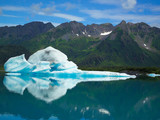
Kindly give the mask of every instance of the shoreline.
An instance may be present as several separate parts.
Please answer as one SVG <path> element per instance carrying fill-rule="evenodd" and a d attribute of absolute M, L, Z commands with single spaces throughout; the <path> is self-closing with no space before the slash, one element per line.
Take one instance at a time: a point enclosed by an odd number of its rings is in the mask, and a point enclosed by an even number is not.
<path fill-rule="evenodd" d="M 132 75 L 145 75 L 151 73 L 160 74 L 160 67 L 112 67 L 100 68 L 96 67 L 98 68 L 94 67 L 85 67 L 87 68 L 83 67 L 81 67 L 78 69 L 84 70 L 88 70 L 95 71 L 93 70 L 102 71 L 106 71 L 117 72 L 124 73 Z"/>
<path fill-rule="evenodd" d="M 109 71 L 114 72 L 125 73 L 131 75 L 135 75 L 137 76 L 149 74 L 151 73 L 160 74 L 160 67 L 104 67 L 106 68 L 98 67 L 80 67 L 78 68 L 82 70 L 95 71 Z M 0 66 L 0 71 L 1 73 L 5 73 L 4 67 L 2 66 Z"/>

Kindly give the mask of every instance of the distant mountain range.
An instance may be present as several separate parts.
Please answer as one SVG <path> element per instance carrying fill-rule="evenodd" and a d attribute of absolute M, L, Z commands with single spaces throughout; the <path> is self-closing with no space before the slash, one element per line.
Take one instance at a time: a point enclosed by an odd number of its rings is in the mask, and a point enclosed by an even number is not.
<path fill-rule="evenodd" d="M 83 67 L 98 67 L 103 68 L 110 66 L 133 66 L 137 67 L 139 66 L 143 67 L 154 66 L 160 66 L 160 29 L 155 27 L 151 27 L 144 22 L 134 24 L 132 23 L 127 23 L 123 21 L 119 24 L 115 26 L 109 23 L 101 24 L 93 24 L 85 26 L 81 23 L 74 21 L 70 21 L 72 22 L 67 22 L 55 27 L 50 23 L 45 24 L 41 22 L 33 22 L 26 24 L 22 26 L 20 25 L 13 27 L 0 27 L 0 56 L 1 54 L 0 63 L 2 64 L 10 57 L 14 55 L 19 55 L 25 52 L 28 56 L 32 53 L 40 49 L 44 48 L 48 46 L 52 46 L 58 49 L 67 54 L 70 60 L 72 60 L 80 66 Z"/>

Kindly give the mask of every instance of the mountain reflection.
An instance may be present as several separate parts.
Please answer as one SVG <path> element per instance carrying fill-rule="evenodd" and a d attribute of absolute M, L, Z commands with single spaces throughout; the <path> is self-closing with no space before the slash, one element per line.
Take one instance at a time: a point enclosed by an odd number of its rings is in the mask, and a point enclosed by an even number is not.
<path fill-rule="evenodd" d="M 159 120 L 160 116 L 159 112 L 160 106 L 160 79 L 158 78 L 143 77 L 139 77 L 134 79 L 114 81 L 116 79 L 110 78 L 91 78 L 81 78 L 73 79 L 69 77 L 65 79 L 57 77 L 48 77 L 24 76 L 15 76 L 6 76 L 3 82 L 4 83 L 0 82 L 0 119 L 4 119 L 9 118 L 9 120 L 15 119 L 38 120 L 102 120 Z M 3 80 L 3 76 L 0 76 L 0 80 Z M 102 81 L 108 81 L 106 82 L 96 82 L 101 80 Z M 57 96 L 62 98 L 58 98 L 60 99 L 55 100 Z M 87 81 L 97 81 L 95 82 L 85 82 Z M 50 102 L 52 100 L 56 101 Z"/>
<path fill-rule="evenodd" d="M 23 92 L 27 89 L 30 94 L 31 94 L 38 99 L 48 102 L 50 102 L 60 98 L 61 97 L 65 95 L 68 89 L 71 89 L 77 85 L 75 84 L 81 83 L 79 82 L 96 81 L 107 81 L 120 80 L 124 80 L 128 78 L 129 77 L 103 77 L 87 75 L 79 77 L 79 75 L 78 74 L 73 76 L 74 75 L 59 75 L 55 77 L 46 77 L 42 76 L 38 77 L 39 76 L 20 75 L 16 75 L 12 74 L 14 75 L 5 76 L 3 82 L 5 86 L 9 91 L 17 93 L 23 95 Z"/>

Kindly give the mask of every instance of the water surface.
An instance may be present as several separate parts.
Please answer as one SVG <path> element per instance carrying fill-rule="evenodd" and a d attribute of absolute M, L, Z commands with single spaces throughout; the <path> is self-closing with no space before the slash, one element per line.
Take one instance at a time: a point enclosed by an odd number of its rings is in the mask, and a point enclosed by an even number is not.
<path fill-rule="evenodd" d="M 58 79 L 59 80 L 42 77 L 31 79 L 27 77 L 13 77 L 6 80 L 6 79 L 2 73 L 0 76 L 0 119 L 13 120 L 44 120 L 42 119 L 51 120 L 159 120 L 160 118 L 159 110 L 160 110 L 160 78 L 141 77 L 134 79 L 123 80 L 115 81 L 95 81 L 77 82 L 77 80 L 67 79 L 66 81 Z"/>

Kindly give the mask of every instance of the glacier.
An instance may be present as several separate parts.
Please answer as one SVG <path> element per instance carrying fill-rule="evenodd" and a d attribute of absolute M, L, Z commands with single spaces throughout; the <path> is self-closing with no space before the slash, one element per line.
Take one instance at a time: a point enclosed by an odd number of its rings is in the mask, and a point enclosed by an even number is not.
<path fill-rule="evenodd" d="M 40 50 L 39 50 L 30 56 L 28 60 L 25 59 L 25 55 L 24 54 L 19 56 L 13 57 L 7 60 L 8 61 L 4 64 L 4 68 L 7 73 L 7 75 L 14 75 L 12 74 L 25 75 L 40 76 L 42 75 L 56 77 L 67 78 L 65 77 L 77 78 L 77 75 L 79 79 L 82 78 L 93 78 L 98 77 L 96 78 L 103 77 L 120 77 L 135 78 L 136 76 L 123 73 L 114 72 L 100 71 L 85 71 L 78 69 L 78 66 L 73 62 L 68 60 L 68 58 L 65 54 L 58 50 L 50 46 L 44 49 Z"/>

